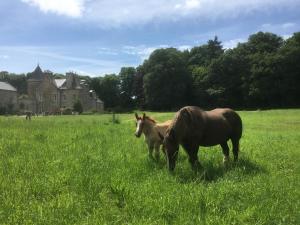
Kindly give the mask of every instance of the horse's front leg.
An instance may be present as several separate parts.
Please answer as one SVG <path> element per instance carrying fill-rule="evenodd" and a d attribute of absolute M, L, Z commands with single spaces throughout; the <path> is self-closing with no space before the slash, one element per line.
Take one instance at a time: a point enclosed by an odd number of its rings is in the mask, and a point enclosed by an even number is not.
<path fill-rule="evenodd" d="M 186 144 L 185 143 L 184 147 L 186 151 L 187 152 L 189 157 L 189 161 L 193 170 L 196 171 L 201 168 L 201 165 L 198 159 L 198 151 L 199 147 L 198 145 Z"/>
<path fill-rule="evenodd" d="M 159 159 L 160 151 L 159 153 L 160 149 L 160 143 L 155 143 L 155 159 L 158 160 Z"/>

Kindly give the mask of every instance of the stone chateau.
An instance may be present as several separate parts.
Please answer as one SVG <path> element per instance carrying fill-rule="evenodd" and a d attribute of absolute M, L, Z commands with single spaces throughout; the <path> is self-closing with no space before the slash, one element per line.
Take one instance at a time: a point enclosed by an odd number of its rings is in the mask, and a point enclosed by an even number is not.
<path fill-rule="evenodd" d="M 32 73 L 28 73 L 27 88 L 27 95 L 23 95 L 18 98 L 17 107 L 19 111 L 30 111 L 37 114 L 54 114 L 59 113 L 63 110 L 68 108 L 73 109 L 74 103 L 79 100 L 83 108 L 83 111 L 103 111 L 104 107 L 104 103 L 99 99 L 97 97 L 94 91 L 89 89 L 88 85 L 75 74 L 73 73 L 66 73 L 66 79 L 54 79 L 51 72 L 43 71 L 38 64 L 36 68 Z"/>

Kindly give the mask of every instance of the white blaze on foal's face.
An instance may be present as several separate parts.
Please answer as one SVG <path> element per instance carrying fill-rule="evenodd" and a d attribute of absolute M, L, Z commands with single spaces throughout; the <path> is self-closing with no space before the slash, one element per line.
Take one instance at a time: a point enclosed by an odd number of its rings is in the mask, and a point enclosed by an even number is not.
<path fill-rule="evenodd" d="M 143 127 L 143 123 L 144 123 L 142 119 L 138 119 L 136 122 L 136 130 L 135 135 L 136 137 L 140 137 L 142 133 Z"/>

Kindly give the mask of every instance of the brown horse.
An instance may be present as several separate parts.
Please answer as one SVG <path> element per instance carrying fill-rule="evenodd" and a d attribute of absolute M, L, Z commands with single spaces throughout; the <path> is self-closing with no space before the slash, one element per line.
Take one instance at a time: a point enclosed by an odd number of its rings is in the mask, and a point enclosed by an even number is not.
<path fill-rule="evenodd" d="M 171 123 L 173 121 L 169 120 L 162 123 L 158 123 L 153 119 L 145 115 L 145 112 L 142 117 L 139 117 L 137 113 L 135 113 L 136 121 L 136 130 L 135 135 L 136 137 L 140 137 L 142 133 L 144 134 L 146 143 L 147 143 L 149 151 L 149 156 L 152 157 L 153 149 L 155 149 L 155 157 L 159 159 L 159 151 L 161 144 L 162 146 L 162 141 L 159 135 L 159 134 L 163 136 L 164 136 L 166 131 L 168 127 Z"/>
<path fill-rule="evenodd" d="M 227 142 L 230 138 L 232 143 L 233 149 L 234 161 L 238 160 L 239 145 L 239 141 L 242 135 L 242 122 L 240 117 L 236 112 L 231 109 L 226 108 L 224 109 L 220 108 L 209 111 L 204 111 L 197 107 L 193 106 L 188 106 L 179 110 L 176 114 L 171 125 L 170 125 L 164 138 L 161 134 L 160 136 L 163 140 L 163 144 L 166 152 L 168 167 L 170 171 L 174 170 L 179 148 L 179 144 L 181 144 L 189 156 L 189 161 L 194 169 L 200 166 L 197 155 L 199 146 L 212 146 L 220 144 L 222 148 L 224 157 L 224 163 L 229 160 L 229 149 Z"/>

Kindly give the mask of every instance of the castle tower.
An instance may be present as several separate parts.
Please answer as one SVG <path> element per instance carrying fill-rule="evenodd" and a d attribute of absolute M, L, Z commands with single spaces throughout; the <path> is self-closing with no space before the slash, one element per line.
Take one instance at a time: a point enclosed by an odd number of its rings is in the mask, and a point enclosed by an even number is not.
<path fill-rule="evenodd" d="M 40 113 L 43 111 L 42 106 L 42 100 L 40 90 L 39 90 L 44 78 L 44 74 L 39 65 L 39 63 L 36 68 L 32 73 L 28 74 L 27 88 L 27 92 L 29 97 L 32 101 L 31 110 L 35 113 Z"/>
<path fill-rule="evenodd" d="M 36 68 L 33 72 L 29 74 L 29 77 L 27 85 L 27 92 L 29 97 L 32 98 L 36 98 L 37 90 L 39 86 L 42 82 L 44 77 L 44 75 L 39 65 L 39 63 Z"/>

